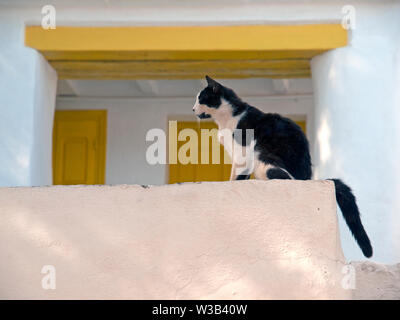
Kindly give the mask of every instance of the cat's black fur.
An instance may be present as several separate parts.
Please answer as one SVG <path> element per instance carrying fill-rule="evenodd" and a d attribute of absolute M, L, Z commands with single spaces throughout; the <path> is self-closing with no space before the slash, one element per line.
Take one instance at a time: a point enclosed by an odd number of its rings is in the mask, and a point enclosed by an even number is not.
<path fill-rule="evenodd" d="M 228 102 L 232 110 L 232 117 L 241 116 L 237 124 L 237 129 L 254 129 L 255 151 L 259 154 L 258 159 L 265 163 L 275 166 L 266 172 L 266 179 L 291 179 L 290 174 L 294 179 L 305 180 L 310 180 L 312 175 L 312 167 L 308 140 L 299 126 L 293 121 L 278 114 L 270 113 L 265 113 L 249 105 L 241 100 L 232 89 L 226 87 L 206 76 L 208 86 L 199 93 L 198 100 L 199 104 L 212 108 L 219 109 L 223 99 Z M 366 257 L 372 257 L 372 247 L 360 219 L 360 215 L 355 198 L 350 188 L 338 179 L 330 179 L 335 183 L 336 198 L 345 220 L 355 239 Z M 237 180 L 249 179 L 248 173 L 236 176 Z M 210 118 L 209 114 L 203 112 L 199 118 Z M 243 136 L 241 144 L 246 146 L 246 138 Z"/>

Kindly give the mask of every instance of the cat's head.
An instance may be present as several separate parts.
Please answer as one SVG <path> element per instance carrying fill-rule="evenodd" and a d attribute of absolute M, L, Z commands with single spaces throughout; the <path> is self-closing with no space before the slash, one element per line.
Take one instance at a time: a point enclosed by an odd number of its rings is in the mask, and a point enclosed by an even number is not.
<path fill-rule="evenodd" d="M 232 90 L 224 86 L 210 77 L 206 76 L 207 83 L 207 87 L 200 91 L 197 96 L 195 104 L 193 110 L 197 117 L 201 119 L 209 118 L 213 117 L 214 119 L 216 115 L 224 110 L 226 112 L 227 108 L 233 112 L 236 107 L 235 101 L 241 101 Z"/>

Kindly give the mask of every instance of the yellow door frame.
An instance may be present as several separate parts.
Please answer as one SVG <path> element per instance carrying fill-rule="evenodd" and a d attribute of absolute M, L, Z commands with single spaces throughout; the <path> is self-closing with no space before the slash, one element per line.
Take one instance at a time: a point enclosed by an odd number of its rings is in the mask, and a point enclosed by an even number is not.
<path fill-rule="evenodd" d="M 205 74 L 219 78 L 243 78 L 252 77 L 287 78 L 310 77 L 310 59 L 316 55 L 347 44 L 347 31 L 339 24 L 308 24 L 306 25 L 252 25 L 230 26 L 183 26 L 135 27 L 62 27 L 46 30 L 39 26 L 27 26 L 25 32 L 25 44 L 41 52 L 58 73 L 59 78 L 74 79 L 186 79 L 203 78 Z"/>

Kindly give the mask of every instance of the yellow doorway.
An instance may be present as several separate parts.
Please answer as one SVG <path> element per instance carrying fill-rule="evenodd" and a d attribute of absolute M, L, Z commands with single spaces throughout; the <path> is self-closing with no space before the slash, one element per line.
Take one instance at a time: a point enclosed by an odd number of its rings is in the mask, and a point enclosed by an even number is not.
<path fill-rule="evenodd" d="M 200 122 L 200 123 L 193 121 L 179 121 L 177 124 L 177 137 L 181 131 L 185 129 L 191 129 L 197 132 L 198 141 L 198 164 L 194 164 L 190 163 L 186 164 L 182 164 L 177 156 L 177 164 L 169 164 L 169 178 L 168 182 L 171 184 L 175 183 L 209 181 L 226 181 L 230 179 L 231 164 L 225 164 L 225 158 L 230 156 L 224 151 L 223 145 L 220 145 L 220 163 L 217 164 L 212 162 L 213 155 L 212 142 L 211 144 L 212 139 L 217 139 L 217 125 L 213 122 Z M 202 145 L 201 132 L 202 129 L 206 129 L 210 130 L 210 137 L 208 145 Z M 204 152 L 207 147 L 209 148 L 209 163 L 205 165 L 201 159 L 202 150 Z M 295 121 L 302 129 L 306 134 L 306 121 Z M 177 140 L 177 152 L 186 142 Z"/>
<path fill-rule="evenodd" d="M 104 184 L 105 176 L 106 138 L 107 110 L 79 110 L 63 111 L 57 110 L 55 114 L 53 134 L 53 183 L 59 185 L 90 184 Z"/>

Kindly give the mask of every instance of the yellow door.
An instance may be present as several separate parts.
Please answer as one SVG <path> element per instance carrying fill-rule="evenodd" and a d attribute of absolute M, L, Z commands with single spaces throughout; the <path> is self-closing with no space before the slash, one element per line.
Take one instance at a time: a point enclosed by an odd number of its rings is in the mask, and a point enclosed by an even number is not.
<path fill-rule="evenodd" d="M 53 183 L 60 185 L 87 184 L 104 184 L 105 174 L 106 136 L 107 110 L 78 110 L 66 111 L 56 110 L 55 115 L 53 134 Z"/>
<path fill-rule="evenodd" d="M 224 164 L 225 157 L 229 157 L 224 151 L 223 146 L 218 144 L 220 155 L 220 159 L 219 163 L 213 163 L 212 158 L 212 139 L 217 139 L 217 125 L 212 122 L 205 122 L 177 121 L 177 136 L 183 129 L 192 129 L 196 131 L 198 139 L 198 164 L 181 164 L 178 158 L 177 164 L 169 164 L 169 183 L 191 182 L 206 181 L 220 181 L 229 180 L 231 164 Z M 202 164 L 201 153 L 207 148 L 206 144 L 202 145 L 201 136 L 201 129 L 208 129 L 212 137 L 210 137 L 208 141 L 209 155 L 209 164 Z M 177 151 L 179 151 L 182 145 L 183 145 L 187 142 L 177 140 Z"/>
<path fill-rule="evenodd" d="M 225 181 L 230 179 L 231 164 L 225 164 L 224 159 L 229 156 L 224 150 L 223 146 L 220 144 L 220 151 L 221 159 L 219 164 L 212 164 L 212 155 L 213 151 L 212 148 L 211 137 L 209 143 L 209 164 L 202 164 L 201 153 L 204 152 L 207 147 L 202 145 L 201 136 L 201 129 L 217 129 L 217 125 L 212 122 L 199 122 L 181 121 L 177 123 L 177 134 L 179 137 L 179 132 L 184 129 L 192 129 L 196 131 L 198 137 L 198 164 L 183 164 L 179 162 L 179 157 L 177 157 L 177 164 L 169 164 L 169 183 L 193 182 L 206 181 Z M 306 121 L 295 121 L 302 129 L 305 133 L 306 127 Z M 186 143 L 186 141 L 181 141 L 177 140 L 177 152 L 179 152 L 180 147 Z M 217 130 L 211 131 L 211 132 L 215 139 L 217 135 Z"/>

